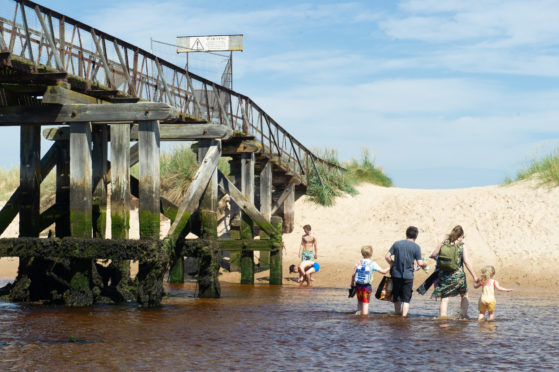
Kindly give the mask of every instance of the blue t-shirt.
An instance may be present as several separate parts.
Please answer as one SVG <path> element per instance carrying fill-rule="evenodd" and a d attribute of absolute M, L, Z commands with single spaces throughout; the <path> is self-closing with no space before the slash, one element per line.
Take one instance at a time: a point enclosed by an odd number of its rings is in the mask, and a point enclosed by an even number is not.
<path fill-rule="evenodd" d="M 419 245 L 412 241 L 408 240 L 400 240 L 393 244 L 389 251 L 390 254 L 394 255 L 394 263 L 392 268 L 391 275 L 396 278 L 410 279 L 414 279 L 414 260 L 421 260 L 421 249 Z"/>

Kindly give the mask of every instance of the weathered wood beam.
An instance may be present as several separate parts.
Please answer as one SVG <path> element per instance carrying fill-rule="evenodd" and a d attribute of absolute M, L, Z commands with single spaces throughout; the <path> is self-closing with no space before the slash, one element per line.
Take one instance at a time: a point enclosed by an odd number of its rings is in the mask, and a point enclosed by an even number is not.
<path fill-rule="evenodd" d="M 106 238 L 107 187 L 108 181 L 107 175 L 108 169 L 108 129 L 107 125 L 93 126 L 92 135 L 92 185 L 93 189 L 92 202 L 92 213 L 93 237 L 98 238 Z"/>
<path fill-rule="evenodd" d="M 0 125 L 52 124 L 86 122 L 105 124 L 106 123 L 129 123 L 137 121 L 162 120 L 175 119 L 178 117 L 177 110 L 167 104 L 159 103 L 125 103 L 116 105 L 80 104 L 52 105 L 36 106 L 12 106 L 0 108 Z"/>
<path fill-rule="evenodd" d="M 295 184 L 290 184 L 285 189 L 288 190 L 288 194 L 283 204 L 284 218 L 283 220 L 284 224 L 284 232 L 289 233 L 293 232 L 294 226 L 294 216 L 295 194 Z"/>
<path fill-rule="evenodd" d="M 42 181 L 40 171 L 40 126 L 22 126 L 20 129 L 20 188 L 19 213 L 20 217 L 19 222 L 19 236 L 34 237 L 38 236 L 40 231 L 38 226 L 39 222 L 40 204 L 40 185 Z"/>
<path fill-rule="evenodd" d="M 56 203 L 59 209 L 65 212 L 56 219 L 55 226 L 55 236 L 60 238 L 70 236 L 70 216 L 69 212 L 70 204 L 70 163 L 69 142 L 58 142 L 54 144 L 58 147 L 56 155 L 56 193 L 55 197 Z"/>
<path fill-rule="evenodd" d="M 0 83 L 8 83 L 31 84 L 51 84 L 56 83 L 63 80 L 67 78 L 67 73 L 25 73 L 21 74 L 0 75 Z"/>
<path fill-rule="evenodd" d="M 241 190 L 243 194 L 247 199 L 251 205 L 254 205 L 254 196 L 255 192 L 254 177 L 254 168 L 255 158 L 253 153 L 243 153 L 241 156 Z M 241 253 L 241 284 L 254 284 L 254 251 L 243 250 Z M 240 233 L 241 239 L 249 240 L 254 238 L 253 228 L 254 223 L 246 212 L 242 211 L 241 214 L 241 224 Z"/>
<path fill-rule="evenodd" d="M 43 103 L 64 105 L 65 104 L 111 104 L 111 102 L 107 101 L 81 93 L 74 91 L 63 86 L 48 86 L 43 95 Z M 68 87 L 71 86 L 68 84 L 64 84 Z"/>
<path fill-rule="evenodd" d="M 199 291 L 198 295 L 202 298 L 219 298 L 221 291 L 218 277 L 220 268 L 219 261 L 220 256 L 219 247 L 217 243 L 217 212 L 218 196 L 217 173 L 217 166 L 216 166 L 206 186 L 200 201 L 200 207 L 199 207 L 201 226 L 201 237 L 208 240 L 208 244 L 200 251 L 199 260 L 198 276 L 197 279 Z M 198 161 L 201 162 L 209 150 L 216 147 L 219 149 L 221 144 L 215 140 L 199 140 L 198 157 Z"/>
<path fill-rule="evenodd" d="M 271 251 L 273 247 L 273 242 L 269 240 L 246 240 L 228 239 L 220 239 L 217 241 L 221 250 L 232 251 L 243 251 L 241 250 L 267 252 Z"/>
<path fill-rule="evenodd" d="M 283 205 L 283 204 L 287 198 L 288 198 L 291 191 L 292 190 L 288 187 L 285 187 L 285 188 L 280 196 L 272 208 L 271 213 L 271 215 L 274 215 Z"/>
<path fill-rule="evenodd" d="M 111 144 L 111 169 L 110 173 L 111 181 L 111 231 L 113 239 L 127 239 L 129 234 L 130 210 L 130 146 L 129 133 L 130 127 L 127 125 L 111 125 L 110 129 L 112 141 Z"/>
<path fill-rule="evenodd" d="M 256 224 L 269 235 L 277 234 L 278 232 L 254 206 L 227 178 L 222 172 L 218 170 L 218 181 L 220 189 L 231 196 L 239 206 L 252 220 Z"/>
<path fill-rule="evenodd" d="M 260 210 L 261 214 L 265 217 L 267 221 L 270 221 L 272 213 L 272 165 L 270 161 L 266 161 L 260 172 L 259 183 L 260 193 L 259 191 L 260 201 Z M 260 252 L 259 263 L 261 267 L 265 267 L 269 266 L 269 262 L 270 256 L 268 252 Z M 264 232 L 260 230 L 260 239 L 267 239 L 270 237 Z"/>
<path fill-rule="evenodd" d="M 139 165 L 139 213 L 140 239 L 158 239 L 160 231 L 160 148 L 159 125 L 158 121 L 147 121 L 140 123 L 138 131 Z"/>
<path fill-rule="evenodd" d="M 160 140 L 165 141 L 191 141 L 205 139 L 229 139 L 233 132 L 233 130 L 222 125 L 214 124 L 160 124 Z M 56 128 L 45 128 L 43 131 L 43 137 L 48 140 L 68 140 L 69 136 L 69 127 L 60 127 Z M 130 141 L 138 141 L 138 124 L 134 124 L 131 128 L 130 133 Z"/>
<path fill-rule="evenodd" d="M 282 236 L 279 232 L 282 228 L 283 222 L 280 216 L 271 216 L 271 223 L 275 228 L 278 233 L 271 236 L 270 238 L 272 245 L 272 249 L 270 252 L 270 276 L 269 283 L 272 285 L 282 285 L 283 271 L 282 265 L 283 265 L 282 255 L 283 247 Z"/>
<path fill-rule="evenodd" d="M 161 243 L 155 240 L 101 239 L 83 239 L 68 237 L 63 239 L 53 238 L 6 238 L 0 239 L 0 257 L 51 257 L 89 259 L 97 259 L 128 260 L 133 259 L 147 261 L 168 261 L 168 255 L 166 250 L 162 248 Z"/>
<path fill-rule="evenodd" d="M 21 185 L 19 186 L 12 195 L 0 211 L 0 234 L 3 233 L 19 212 L 20 199 L 22 191 Z M 41 160 L 40 166 L 41 176 L 40 180 L 44 179 L 57 163 L 57 156 L 61 145 L 55 142 Z"/>
<path fill-rule="evenodd" d="M 171 226 L 167 236 L 171 241 L 172 246 L 176 245 L 178 239 L 182 232 L 185 228 L 191 216 L 198 206 L 200 199 L 211 176 L 216 169 L 221 152 L 218 146 L 212 146 L 208 151 L 196 173 L 193 180 L 184 196 L 175 220 Z"/>
<path fill-rule="evenodd" d="M 91 144 L 91 124 L 87 123 L 77 123 L 71 127 L 70 143 L 70 228 L 72 237 L 81 238 L 92 238 L 92 161 L 90 148 Z"/>

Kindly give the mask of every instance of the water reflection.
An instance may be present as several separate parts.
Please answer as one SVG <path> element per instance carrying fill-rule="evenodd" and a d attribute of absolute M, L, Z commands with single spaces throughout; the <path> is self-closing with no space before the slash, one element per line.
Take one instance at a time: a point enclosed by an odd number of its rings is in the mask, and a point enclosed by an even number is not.
<path fill-rule="evenodd" d="M 340 289 L 223 285 L 223 299 L 196 299 L 194 284 L 168 286 L 169 295 L 161 308 L 144 310 L 131 306 L 105 306 L 83 309 L 70 309 L 59 307 L 28 307 L 0 302 L 0 370 L 54 370 L 58 369 L 117 370 L 331 370 L 363 369 L 364 364 L 391 370 L 445 369 L 456 370 L 553 368 L 559 361 L 559 356 L 554 348 L 558 340 L 553 330 L 559 317 L 555 310 L 558 304 L 557 297 L 516 294 L 499 298 L 496 322 L 471 320 L 437 319 L 437 302 L 424 298 L 413 299 L 409 318 L 403 319 L 392 314 L 393 306 L 389 302 L 374 301 L 371 305 L 372 313 L 367 317 L 354 315 L 356 300 L 347 298 L 346 290 Z M 529 321 L 520 314 L 535 303 L 540 304 Z M 470 309 L 470 316 L 475 316 L 475 309 Z"/>

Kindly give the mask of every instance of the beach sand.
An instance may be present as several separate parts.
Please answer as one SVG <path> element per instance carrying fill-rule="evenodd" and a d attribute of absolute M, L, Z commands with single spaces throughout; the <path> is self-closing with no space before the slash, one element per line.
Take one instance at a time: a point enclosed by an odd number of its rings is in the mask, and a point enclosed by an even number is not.
<path fill-rule="evenodd" d="M 559 219 L 559 188 L 549 189 L 545 186 L 539 186 L 536 181 L 526 181 L 508 185 L 446 190 L 425 190 L 381 187 L 372 185 L 362 185 L 358 187 L 359 195 L 339 197 L 333 207 L 323 207 L 310 202 L 305 195 L 295 203 L 295 229 L 293 233 L 283 235 L 287 251 L 283 258 L 284 284 L 294 285 L 295 275 L 287 273 L 290 264 L 300 262 L 297 256 L 304 225 L 310 224 L 318 243 L 318 260 L 322 268 L 315 276 L 314 286 L 348 288 L 354 264 L 361 258 L 360 249 L 362 245 L 372 245 L 374 249 L 373 259 L 382 266 L 386 267 L 384 256 L 394 241 L 405 238 L 405 230 L 410 225 L 418 226 L 419 230 L 418 242 L 425 257 L 440 243 L 456 224 L 462 225 L 465 232 L 464 242 L 468 246 L 471 261 L 478 275 L 482 265 L 493 265 L 496 269 L 496 277 L 502 285 L 514 288 L 537 288 L 553 290 L 559 286 L 559 277 L 556 273 L 559 262 L 559 230 L 555 227 Z M 14 258 L 1 258 L 0 263 L 0 279 L 7 279 L 16 277 L 18 260 Z M 132 209 L 131 214 L 131 225 L 130 238 L 138 238 L 137 209 Z M 219 280 L 226 282 L 239 282 L 241 274 L 223 272 Z M 18 222 L 17 217 L 1 237 L 17 237 Z M 256 274 L 256 283 L 266 283 L 269 271 Z M 420 270 L 416 275 L 416 286 L 428 275 Z M 170 223 L 163 219 L 161 235 L 166 233 Z M 383 275 L 375 274 L 375 283 Z M 432 268 L 434 260 L 428 262 Z"/>

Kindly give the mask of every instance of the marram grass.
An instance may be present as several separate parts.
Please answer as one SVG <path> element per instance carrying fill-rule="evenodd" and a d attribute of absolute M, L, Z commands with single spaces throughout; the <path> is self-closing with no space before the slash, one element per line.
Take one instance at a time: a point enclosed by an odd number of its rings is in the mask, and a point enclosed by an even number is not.
<path fill-rule="evenodd" d="M 515 178 L 513 179 L 509 177 L 505 179 L 505 183 L 511 183 L 517 181 L 535 178 L 539 180 L 544 184 L 550 186 L 559 186 L 559 149 L 555 149 L 549 153 L 530 161 L 518 171 Z"/>

